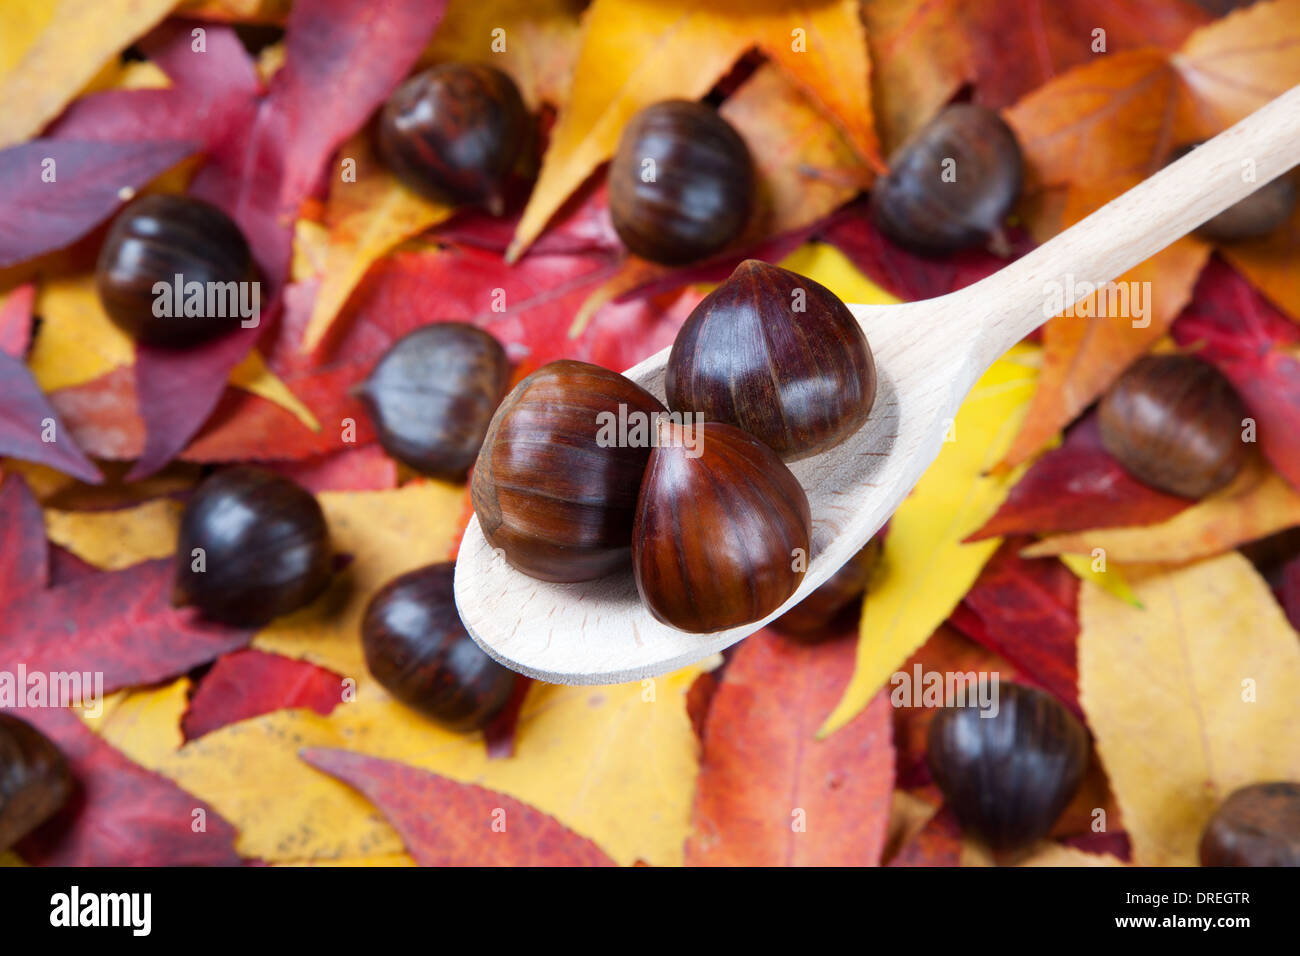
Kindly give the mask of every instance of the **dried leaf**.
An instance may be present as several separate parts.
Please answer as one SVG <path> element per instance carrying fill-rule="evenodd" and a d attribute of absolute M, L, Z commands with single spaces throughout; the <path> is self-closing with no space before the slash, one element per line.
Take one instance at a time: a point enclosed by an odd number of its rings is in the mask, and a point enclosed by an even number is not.
<path fill-rule="evenodd" d="M 827 740 L 815 739 L 818 726 L 841 695 L 853 669 L 854 643 L 848 636 L 813 646 L 800 646 L 771 631 L 762 631 L 743 642 L 731 658 L 709 709 L 686 863 L 703 866 L 799 866 L 879 865 L 885 841 L 893 782 L 894 755 L 890 740 L 892 714 L 887 694 L 882 694 Z"/>
<path fill-rule="evenodd" d="M 104 511 L 63 511 L 48 508 L 45 513 L 45 529 L 48 539 L 98 568 L 114 572 L 148 560 L 165 557 L 174 554 L 182 509 L 181 502 L 165 499 L 158 499 L 132 508 Z"/>
<path fill-rule="evenodd" d="M 18 287 L 0 296 L 0 353 L 21 359 L 27 352 L 31 341 L 33 304 L 35 296 L 35 285 L 27 284 Z"/>
<path fill-rule="evenodd" d="M 56 4 L 35 0 L 15 0 L 6 10 L 6 36 L 0 48 L 0 102 L 7 104 L 0 117 L 0 148 L 15 143 L 34 135 L 76 95 L 112 57 L 164 17 L 178 0 L 60 0 Z"/>
<path fill-rule="evenodd" d="M 1108 562 L 1162 562 L 1179 563 L 1211 556 L 1300 523 L 1300 495 L 1280 477 L 1257 461 L 1251 461 L 1231 485 L 1193 505 L 1165 522 L 1140 527 L 1100 529 L 1050 536 L 1024 549 L 1022 555 L 1033 557 L 1070 553 L 1091 554 L 1100 548 Z"/>
<path fill-rule="evenodd" d="M 1157 569 L 1133 581 L 1145 610 L 1138 610 L 1087 584 L 1081 591 L 1079 657 L 1082 702 L 1132 840 L 1134 859 L 1140 865 L 1194 865 L 1202 829 L 1215 808 L 1233 789 L 1256 782 L 1300 777 L 1300 745 L 1293 731 L 1300 716 L 1300 643 L 1261 579 L 1242 556 L 1233 553 L 1170 571 Z"/>
<path fill-rule="evenodd" d="M 199 683 L 179 724 L 185 740 L 192 740 L 232 723 L 287 708 L 305 708 L 326 716 L 343 701 L 343 682 L 339 675 L 306 662 L 249 649 L 236 651 L 219 658 Z"/>
<path fill-rule="evenodd" d="M 943 450 L 893 516 L 881 559 L 882 571 L 864 605 L 856 670 L 844 696 L 827 719 L 822 734 L 830 733 L 848 722 L 886 682 L 889 676 L 930 636 L 966 592 L 998 545 L 996 541 L 961 543 L 999 505 L 1016 476 L 987 474 L 1009 443 L 1034 387 L 1036 371 L 1019 361 L 1036 350 L 1022 345 L 994 364 L 973 388 L 961 407 L 953 427 L 956 440 L 944 443 Z"/>
<path fill-rule="evenodd" d="M 94 465 L 74 442 L 70 431 L 63 426 L 58 415 L 20 360 L 0 352 L 0 454 L 46 465 L 91 483 L 97 483 L 103 479 Z"/>
<path fill-rule="evenodd" d="M 299 753 L 303 761 L 355 788 L 376 804 L 399 832 L 407 849 L 421 866 L 613 866 L 613 861 L 590 841 L 572 832 L 544 813 L 505 794 L 448 779 L 398 763 L 342 750 L 308 748 Z M 430 815 L 430 807 L 437 807 L 437 816 Z"/>
<path fill-rule="evenodd" d="M 26 594 L 42 590 L 49 581 L 49 559 L 41 508 L 19 474 L 2 474 L 0 478 L 0 610 Z"/>

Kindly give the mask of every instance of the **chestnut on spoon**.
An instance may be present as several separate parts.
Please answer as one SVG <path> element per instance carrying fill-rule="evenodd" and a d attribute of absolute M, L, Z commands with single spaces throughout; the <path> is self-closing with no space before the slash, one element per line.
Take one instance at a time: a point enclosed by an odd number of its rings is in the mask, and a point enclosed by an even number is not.
<path fill-rule="evenodd" d="M 813 519 L 812 558 L 797 592 L 766 619 L 712 634 L 685 633 L 657 622 L 640 602 L 631 571 L 577 584 L 549 583 L 521 574 L 488 546 L 475 517 L 464 535 L 455 571 L 455 599 L 466 629 L 483 649 L 506 666 L 543 681 L 564 684 L 611 684 L 662 674 L 715 653 L 754 632 L 801 601 L 863 547 L 908 494 L 941 450 L 946 427 L 972 386 L 997 358 L 1047 320 L 1048 289 L 1111 281 L 1300 162 L 1300 87 L 1296 87 L 991 277 L 959 291 L 927 301 L 881 306 L 849 305 L 872 346 L 879 379 L 877 400 L 867 424 L 842 444 L 790 466 L 807 493 Z M 662 400 L 667 349 L 624 373 Z M 1254 162 L 1255 180 L 1243 181 L 1243 162 Z"/>

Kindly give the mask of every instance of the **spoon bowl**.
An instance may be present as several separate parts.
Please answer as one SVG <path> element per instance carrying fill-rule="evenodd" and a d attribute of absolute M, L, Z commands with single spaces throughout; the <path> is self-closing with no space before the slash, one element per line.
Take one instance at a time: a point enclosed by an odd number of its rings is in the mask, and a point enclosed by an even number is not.
<path fill-rule="evenodd" d="M 802 600 L 855 554 L 894 512 L 935 458 L 966 394 L 992 362 L 1061 309 L 1061 290 L 1074 290 L 1065 307 L 1082 296 L 1085 284 L 1107 284 L 1300 161 L 1300 90 L 1298 86 L 994 275 L 958 292 L 921 302 L 881 306 L 849 306 L 863 328 L 874 354 L 879 382 L 875 405 L 865 426 L 839 446 L 789 466 L 807 493 L 813 520 L 811 561 L 797 591 L 780 609 L 760 621 L 710 634 L 686 633 L 658 622 L 641 603 L 631 571 L 592 581 L 564 584 L 540 581 L 515 570 L 486 541 L 475 517 L 469 524 L 457 558 L 454 589 L 458 608 L 469 633 L 486 652 L 508 667 L 539 680 L 563 684 L 613 684 L 658 675 L 712 655 L 762 627 Z M 667 349 L 624 373 L 663 401 Z M 1141 328 L 1149 315 L 1112 317 Z M 1245 183 L 1241 171 L 1249 159 L 1257 178 Z"/>

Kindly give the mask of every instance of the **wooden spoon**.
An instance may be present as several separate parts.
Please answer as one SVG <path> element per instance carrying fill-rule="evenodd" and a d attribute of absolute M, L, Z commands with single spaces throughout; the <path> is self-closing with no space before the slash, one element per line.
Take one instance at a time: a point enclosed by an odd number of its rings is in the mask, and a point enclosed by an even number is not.
<path fill-rule="evenodd" d="M 455 599 L 469 633 L 492 656 L 512 669 L 544 681 L 565 684 L 610 684 L 661 674 L 714 654 L 755 631 L 806 597 L 864 545 L 901 503 L 942 448 L 945 431 L 971 387 L 999 356 L 1051 317 L 1048 289 L 1111 281 L 1300 162 L 1300 87 L 1296 87 L 991 277 L 959 291 L 922 302 L 880 306 L 849 305 L 874 350 L 880 388 L 870 419 L 860 431 L 836 448 L 790 466 L 807 493 L 813 518 L 812 559 L 798 591 L 774 614 L 753 624 L 707 635 L 682 632 L 657 622 L 640 603 L 631 572 L 579 584 L 554 584 L 533 579 L 511 568 L 485 541 L 476 518 L 468 525 L 455 571 Z M 662 400 L 668 349 L 624 373 Z M 1083 296 L 1065 297 L 1065 307 Z"/>

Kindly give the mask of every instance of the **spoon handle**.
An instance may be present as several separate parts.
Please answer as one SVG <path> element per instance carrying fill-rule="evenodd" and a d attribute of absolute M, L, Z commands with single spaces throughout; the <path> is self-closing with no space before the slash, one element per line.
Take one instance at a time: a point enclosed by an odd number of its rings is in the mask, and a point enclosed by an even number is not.
<path fill-rule="evenodd" d="M 1002 270 L 959 293 L 971 305 L 965 312 L 976 343 L 977 374 L 1024 336 L 1090 293 L 1081 283 L 1106 284 L 1120 276 L 1300 162 L 1300 88 L 1296 86 Z M 1116 321 L 1131 320 L 1135 328 L 1144 328 L 1151 320 L 1148 290 L 1121 287 L 1112 301 L 1122 305 L 1124 295 L 1129 295 L 1128 313 Z M 1133 307 L 1139 300 L 1145 316 Z"/>

